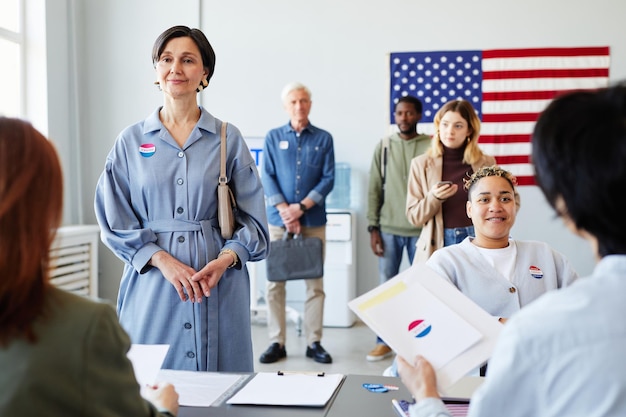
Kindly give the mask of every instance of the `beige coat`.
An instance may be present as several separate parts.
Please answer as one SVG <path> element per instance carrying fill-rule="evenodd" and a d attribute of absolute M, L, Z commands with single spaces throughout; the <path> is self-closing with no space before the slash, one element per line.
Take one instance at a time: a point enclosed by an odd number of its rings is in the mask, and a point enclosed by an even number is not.
<path fill-rule="evenodd" d="M 409 174 L 406 207 L 406 214 L 409 222 L 417 226 L 422 226 L 422 232 L 417 242 L 414 263 L 425 262 L 435 250 L 443 247 L 444 235 L 443 217 L 441 208 L 442 202 L 429 192 L 433 186 L 442 180 L 442 169 L 443 157 L 434 158 L 425 154 L 417 157 L 412 160 Z M 495 165 L 495 157 L 484 155 L 477 163 L 472 165 L 474 172 L 481 167 Z"/>

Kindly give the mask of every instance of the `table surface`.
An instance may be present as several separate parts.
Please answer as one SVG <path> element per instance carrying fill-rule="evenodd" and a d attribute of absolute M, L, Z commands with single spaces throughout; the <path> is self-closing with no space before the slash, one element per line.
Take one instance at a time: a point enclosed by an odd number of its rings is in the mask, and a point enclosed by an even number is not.
<path fill-rule="evenodd" d="M 347 375 L 338 389 L 325 407 L 260 406 L 223 404 L 215 407 L 180 407 L 179 417 L 198 417 L 202 416 L 229 417 L 334 417 L 359 416 L 398 417 L 391 403 L 391 399 L 410 399 L 411 397 L 409 393 L 398 378 L 372 375 Z M 373 383 L 393 385 L 398 387 L 398 391 L 390 391 L 383 393 L 371 392 L 362 387 L 363 383 Z"/>

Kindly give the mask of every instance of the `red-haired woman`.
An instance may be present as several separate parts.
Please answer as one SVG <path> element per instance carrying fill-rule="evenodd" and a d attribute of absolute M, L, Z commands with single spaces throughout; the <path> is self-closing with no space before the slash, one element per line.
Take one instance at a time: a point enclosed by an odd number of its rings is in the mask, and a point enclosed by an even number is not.
<path fill-rule="evenodd" d="M 56 288 L 49 281 L 49 250 L 62 217 L 63 185 L 61 166 L 53 145 L 27 122 L 17 119 L 0 117 L 0 370 L 0 416 L 107 416 L 111 415 L 138 416 L 167 416 L 178 411 L 178 396 L 170 383 L 147 388 L 145 396 L 151 401 L 143 399 L 130 362 L 126 355 L 131 342 L 119 324 L 114 309 L 106 304 L 92 301 Z"/>

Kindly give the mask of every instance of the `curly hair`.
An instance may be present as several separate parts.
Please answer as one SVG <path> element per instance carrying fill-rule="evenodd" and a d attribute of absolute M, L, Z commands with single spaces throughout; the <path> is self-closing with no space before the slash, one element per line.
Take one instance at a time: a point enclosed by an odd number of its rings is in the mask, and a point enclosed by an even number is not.
<path fill-rule="evenodd" d="M 519 193 L 518 193 L 516 188 L 517 184 L 517 178 L 510 172 L 497 165 L 482 167 L 475 172 L 467 179 L 463 179 L 464 187 L 467 191 L 468 197 L 468 201 L 471 201 L 471 190 L 482 178 L 498 176 L 506 179 L 512 187 L 514 194 L 515 202 L 518 209 L 521 205 Z"/>

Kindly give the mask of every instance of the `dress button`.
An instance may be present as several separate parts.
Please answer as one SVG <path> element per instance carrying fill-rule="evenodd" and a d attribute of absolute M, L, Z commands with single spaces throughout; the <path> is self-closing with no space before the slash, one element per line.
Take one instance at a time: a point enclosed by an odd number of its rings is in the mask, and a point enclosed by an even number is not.
<path fill-rule="evenodd" d="M 177 211 L 178 214 L 182 214 L 184 211 L 185 210 L 181 207 L 179 207 L 178 206 Z"/>
<path fill-rule="evenodd" d="M 184 326 L 185 329 L 191 329 L 192 327 L 191 323 L 185 323 Z"/>
<path fill-rule="evenodd" d="M 512 287 L 510 287 L 509 290 L 510 293 L 514 293 L 516 292 L 516 288 Z"/>
<path fill-rule="evenodd" d="M 182 185 L 184 182 L 184 180 L 180 178 L 178 180 L 177 178 L 177 183 L 178 185 Z"/>
<path fill-rule="evenodd" d="M 178 153 L 178 157 L 180 158 L 184 157 L 184 152 L 180 151 Z"/>
<path fill-rule="evenodd" d="M 188 353 L 187 351 L 187 357 L 190 358 L 195 358 L 195 356 L 194 352 L 189 351 Z"/>
<path fill-rule="evenodd" d="M 185 240 L 184 236 L 179 236 L 177 240 L 178 240 L 179 243 L 184 243 L 185 241 Z"/>

